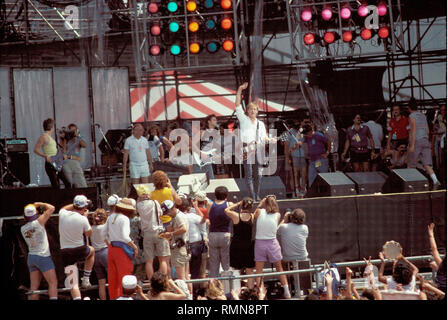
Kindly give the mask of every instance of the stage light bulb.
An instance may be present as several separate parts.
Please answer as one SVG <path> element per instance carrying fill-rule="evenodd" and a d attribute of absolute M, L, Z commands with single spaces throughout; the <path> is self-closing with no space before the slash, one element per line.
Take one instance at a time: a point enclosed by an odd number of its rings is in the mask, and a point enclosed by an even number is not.
<path fill-rule="evenodd" d="M 172 13 L 177 11 L 178 10 L 178 6 L 177 2 L 173 1 L 170 1 L 167 6 L 168 11 Z"/>
<path fill-rule="evenodd" d="M 360 35 L 363 40 L 367 40 L 371 39 L 372 35 L 372 33 L 370 29 L 364 28 L 363 28 Z"/>
<path fill-rule="evenodd" d="M 351 31 L 343 31 L 342 37 L 344 42 L 351 42 L 353 38 L 353 35 Z"/>
<path fill-rule="evenodd" d="M 150 31 L 152 35 L 156 36 L 160 35 L 161 31 L 160 25 L 158 24 L 154 24 L 153 26 L 152 24 Z"/>
<path fill-rule="evenodd" d="M 150 48 L 151 55 L 155 56 L 159 55 L 161 50 L 159 45 L 152 45 Z"/>
<path fill-rule="evenodd" d="M 349 6 L 350 5 L 345 5 L 341 8 L 340 13 L 340 15 L 342 19 L 349 19 L 351 16 L 351 10 Z"/>
<path fill-rule="evenodd" d="M 324 41 L 328 44 L 330 44 L 334 42 L 335 40 L 335 36 L 334 32 L 326 32 L 324 35 Z"/>
<path fill-rule="evenodd" d="M 323 19 L 324 20 L 328 21 L 329 20 L 332 18 L 332 10 L 331 6 L 328 5 L 324 7 L 322 11 L 321 15 Z"/>
<path fill-rule="evenodd" d="M 204 2 L 204 6 L 206 9 L 210 9 L 214 7 L 214 1 L 212 0 L 207 0 Z"/>
<path fill-rule="evenodd" d="M 315 42 L 315 38 L 314 34 L 310 33 L 306 33 L 304 36 L 304 42 L 306 45 L 310 45 L 314 43 Z"/>
<path fill-rule="evenodd" d="M 170 49 L 171 54 L 176 55 L 180 54 L 181 50 L 180 46 L 176 44 L 175 44 L 171 46 Z"/>
<path fill-rule="evenodd" d="M 194 21 L 190 23 L 188 27 L 189 31 L 192 32 L 197 32 L 199 30 L 199 26 L 198 22 Z"/>
<path fill-rule="evenodd" d="M 200 45 L 197 43 L 191 43 L 190 46 L 190 52 L 194 54 L 198 53 L 200 50 Z"/>
<path fill-rule="evenodd" d="M 223 44 L 223 46 L 224 50 L 228 52 L 233 50 L 234 46 L 234 44 L 232 40 L 225 40 Z"/>
<path fill-rule="evenodd" d="M 378 32 L 379 37 L 383 39 L 388 38 L 389 34 L 389 28 L 385 26 L 383 27 L 381 27 Z"/>
<path fill-rule="evenodd" d="M 174 22 L 176 21 L 172 22 L 169 25 L 169 30 L 174 33 L 178 31 L 180 27 L 178 23 L 179 22 Z"/>
<path fill-rule="evenodd" d="M 216 22 L 212 19 L 210 19 L 206 21 L 205 25 L 208 30 L 213 30 L 216 26 Z"/>
<path fill-rule="evenodd" d="M 211 53 L 213 53 L 217 52 L 217 51 L 219 47 L 218 43 L 213 41 L 214 42 L 209 42 L 207 45 L 207 51 Z"/>
<path fill-rule="evenodd" d="M 226 10 L 231 8 L 232 4 L 232 1 L 230 0 L 222 0 L 221 3 L 221 7 Z"/>
<path fill-rule="evenodd" d="M 361 2 L 363 3 L 359 6 L 358 11 L 358 15 L 361 17 L 365 17 L 367 16 L 369 12 L 368 5 L 366 2 Z"/>
<path fill-rule="evenodd" d="M 379 16 L 383 16 L 387 14 L 387 6 L 385 2 L 384 1 L 380 1 L 377 6 L 377 11 Z"/>
<path fill-rule="evenodd" d="M 148 7 L 148 11 L 153 14 L 158 12 L 158 4 L 153 2 L 149 4 Z"/>
<path fill-rule="evenodd" d="M 188 1 L 186 5 L 187 9 L 189 12 L 193 12 L 197 9 L 197 5 L 195 1 Z"/>
<path fill-rule="evenodd" d="M 311 20 L 312 18 L 312 13 L 310 8 L 305 8 L 301 13 L 301 19 L 306 22 Z"/>
<path fill-rule="evenodd" d="M 229 18 L 223 18 L 221 22 L 221 27 L 225 30 L 229 30 L 232 26 L 232 20 Z"/>

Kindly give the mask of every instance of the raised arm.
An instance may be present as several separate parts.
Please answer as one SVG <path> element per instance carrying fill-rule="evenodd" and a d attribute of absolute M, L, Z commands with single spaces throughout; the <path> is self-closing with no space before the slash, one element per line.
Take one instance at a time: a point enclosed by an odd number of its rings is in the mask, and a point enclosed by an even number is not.
<path fill-rule="evenodd" d="M 239 207 L 242 203 L 242 201 L 238 201 L 240 202 L 233 204 L 225 209 L 224 211 L 227 216 L 231 218 L 234 224 L 238 224 L 239 222 L 239 214 L 235 211 L 234 210 Z"/>
<path fill-rule="evenodd" d="M 352 270 L 348 267 L 346 267 L 346 283 L 347 289 L 345 293 L 346 300 L 347 299 L 352 300 L 352 284 L 353 286 L 352 278 L 352 274 L 353 274 Z"/>
<path fill-rule="evenodd" d="M 50 204 L 46 203 L 39 202 L 35 202 L 34 205 L 37 207 L 44 207 L 45 209 L 45 210 L 42 215 L 38 218 L 39 223 L 43 226 L 44 226 L 50 217 L 53 212 L 55 211 L 55 207 Z"/>
<path fill-rule="evenodd" d="M 173 188 L 169 178 L 168 180 L 167 187 L 171 189 L 171 194 L 173 198 L 174 202 L 176 205 L 180 205 L 182 204 L 182 200 L 178 195 L 174 188 Z"/>
<path fill-rule="evenodd" d="M 429 237 L 430 245 L 432 253 L 434 260 L 438 266 L 441 264 L 442 260 L 438 251 L 436 241 L 434 237 L 434 229 L 435 225 L 434 223 L 430 223 L 427 228 Z"/>
<path fill-rule="evenodd" d="M 387 280 L 385 276 L 384 275 L 385 261 L 384 256 L 382 252 L 379 252 L 379 259 L 381 260 L 381 264 L 379 268 L 378 280 L 383 283 L 386 284 L 387 284 Z"/>
<path fill-rule="evenodd" d="M 412 263 L 408 260 L 401 254 L 400 254 L 398 258 L 397 256 L 398 261 L 399 259 L 404 261 L 409 264 L 412 269 L 413 276 L 416 276 L 419 271 L 419 269 Z"/>
<path fill-rule="evenodd" d="M 236 96 L 235 106 L 237 107 L 241 105 L 242 97 L 241 99 L 242 93 L 242 91 L 246 89 L 248 86 L 248 82 L 246 82 L 241 85 L 241 87 L 240 85 L 237 91 Z"/>

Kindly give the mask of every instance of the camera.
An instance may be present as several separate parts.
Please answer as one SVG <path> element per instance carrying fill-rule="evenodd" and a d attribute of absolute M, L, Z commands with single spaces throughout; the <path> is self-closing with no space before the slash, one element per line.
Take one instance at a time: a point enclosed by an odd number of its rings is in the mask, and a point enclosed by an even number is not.
<path fill-rule="evenodd" d="M 41 206 L 37 206 L 36 209 L 38 214 L 41 215 L 44 213 L 44 208 Z"/>
<path fill-rule="evenodd" d="M 180 249 L 181 247 L 185 246 L 186 243 L 185 242 L 182 238 L 179 238 L 175 240 L 173 244 L 171 244 L 170 248 L 172 249 L 176 249 L 176 248 Z"/>
<path fill-rule="evenodd" d="M 75 137 L 76 133 L 72 131 L 67 129 L 66 127 L 63 127 L 59 129 L 58 130 L 59 135 L 61 135 L 63 134 L 64 136 L 60 138 L 66 141 L 70 141 L 71 140 Z"/>

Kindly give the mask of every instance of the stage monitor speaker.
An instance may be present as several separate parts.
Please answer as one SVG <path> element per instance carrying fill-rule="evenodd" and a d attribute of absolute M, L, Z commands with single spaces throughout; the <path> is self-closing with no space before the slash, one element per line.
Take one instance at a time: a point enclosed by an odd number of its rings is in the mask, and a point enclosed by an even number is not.
<path fill-rule="evenodd" d="M 263 176 L 261 179 L 260 197 L 262 198 L 268 195 L 274 194 L 278 199 L 286 199 L 286 189 L 284 184 L 279 176 Z M 242 200 L 243 197 L 251 197 L 248 188 L 245 178 L 241 178 L 239 179 L 235 179 L 238 186 L 240 190 L 239 200 Z"/>
<path fill-rule="evenodd" d="M 355 183 L 356 190 L 358 194 L 366 194 L 383 193 L 383 186 L 387 179 L 387 175 L 382 172 L 350 172 L 345 174 Z"/>
<path fill-rule="evenodd" d="M 429 191 L 429 182 L 427 178 L 420 172 L 414 168 L 408 168 L 406 169 L 392 169 L 390 174 L 384 186 L 384 192 L 387 193 L 411 192 L 424 191 Z"/>
<path fill-rule="evenodd" d="M 227 178 L 229 179 L 211 179 L 206 189 L 205 190 L 207 197 L 213 200 L 215 200 L 215 198 L 214 193 L 216 188 L 220 186 L 224 186 L 228 189 L 229 193 L 227 198 L 228 200 L 233 202 L 237 202 L 241 200 L 242 200 L 241 194 L 240 196 L 241 191 L 235 179 L 231 178 Z"/>
<path fill-rule="evenodd" d="M 357 194 L 354 182 L 347 177 L 343 172 L 337 172 L 321 173 L 318 174 L 307 193 L 306 192 L 306 197 L 316 197 L 335 196 L 339 196 L 356 195 Z"/>
<path fill-rule="evenodd" d="M 29 152 L 11 152 L 7 154 L 9 159 L 8 163 L 9 169 L 13 175 L 14 175 L 25 185 L 30 184 L 30 173 Z"/>

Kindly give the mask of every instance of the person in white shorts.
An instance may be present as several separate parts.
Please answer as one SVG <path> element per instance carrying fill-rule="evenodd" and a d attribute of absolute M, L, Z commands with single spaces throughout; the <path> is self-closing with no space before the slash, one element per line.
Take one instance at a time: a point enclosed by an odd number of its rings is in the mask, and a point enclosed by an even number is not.
<path fill-rule="evenodd" d="M 125 179 L 127 172 L 127 163 L 129 159 L 129 170 L 132 184 L 147 183 L 149 182 L 149 176 L 151 171 L 153 171 L 153 165 L 148 140 L 143 136 L 144 130 L 143 126 L 140 124 L 136 124 L 133 128 L 133 134 L 127 138 L 124 145 L 123 162 L 123 176 Z"/>

